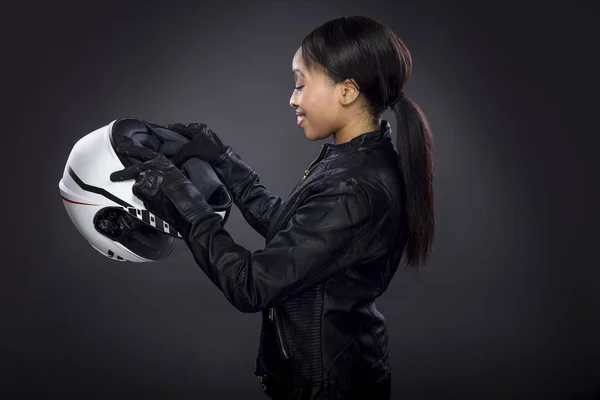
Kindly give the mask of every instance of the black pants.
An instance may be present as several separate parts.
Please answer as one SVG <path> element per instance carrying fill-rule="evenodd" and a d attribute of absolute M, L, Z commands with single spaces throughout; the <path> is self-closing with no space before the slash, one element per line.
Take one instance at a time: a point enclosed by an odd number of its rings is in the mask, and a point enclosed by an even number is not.
<path fill-rule="evenodd" d="M 356 400 L 360 399 L 377 400 L 391 400 L 391 374 L 388 374 L 387 377 L 376 383 L 370 385 L 366 385 L 358 389 L 354 392 L 351 391 L 350 396 L 342 397 L 341 396 L 340 400 Z"/>
<path fill-rule="evenodd" d="M 358 385 L 354 388 L 344 390 L 340 389 L 333 389 L 331 393 L 327 394 L 321 394 L 316 398 L 319 400 L 391 400 L 391 374 L 388 374 L 387 377 L 376 383 L 370 384 Z M 312 400 L 311 396 L 307 393 L 306 395 L 294 396 L 291 397 L 283 394 L 273 394 L 271 398 L 274 400 L 290 400 L 290 398 L 302 400 Z"/>

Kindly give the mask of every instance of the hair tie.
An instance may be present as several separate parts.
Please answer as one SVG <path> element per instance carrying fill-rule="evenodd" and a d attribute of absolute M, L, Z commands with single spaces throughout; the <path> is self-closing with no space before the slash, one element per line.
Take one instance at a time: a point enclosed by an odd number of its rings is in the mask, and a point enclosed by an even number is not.
<path fill-rule="evenodd" d="M 404 92 L 400 92 L 399 94 L 394 101 L 392 101 L 389 107 L 392 108 L 404 97 Z"/>

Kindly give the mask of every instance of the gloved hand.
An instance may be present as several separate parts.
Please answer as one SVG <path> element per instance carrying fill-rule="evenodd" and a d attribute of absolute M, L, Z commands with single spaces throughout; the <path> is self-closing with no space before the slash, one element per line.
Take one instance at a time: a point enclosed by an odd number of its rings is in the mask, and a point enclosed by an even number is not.
<path fill-rule="evenodd" d="M 185 218 L 202 208 L 210 209 L 201 193 L 185 175 L 169 160 L 163 154 L 155 152 L 147 148 L 133 145 L 118 146 L 115 151 L 126 156 L 135 158 L 143 162 L 114 172 L 110 176 L 110 180 L 114 182 L 132 179 L 136 180 L 132 189 L 133 194 L 143 202 L 146 209 L 164 219 L 171 225 L 175 226 L 175 221 L 181 217 Z"/>
<path fill-rule="evenodd" d="M 172 161 L 175 165 L 179 166 L 192 157 L 197 157 L 213 165 L 226 150 L 227 148 L 218 137 L 206 124 L 198 123 L 191 123 L 185 124 L 177 123 L 165 126 L 166 129 L 172 130 L 190 139 L 190 141 L 181 147 L 179 151 L 172 157 Z"/>

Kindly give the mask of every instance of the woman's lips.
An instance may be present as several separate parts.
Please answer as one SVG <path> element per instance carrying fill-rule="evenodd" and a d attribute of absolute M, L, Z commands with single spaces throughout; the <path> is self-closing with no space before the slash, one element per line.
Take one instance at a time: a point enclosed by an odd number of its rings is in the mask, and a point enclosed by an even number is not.
<path fill-rule="evenodd" d="M 300 129 L 301 128 L 306 118 L 306 115 L 302 113 L 297 113 L 297 125 Z"/>

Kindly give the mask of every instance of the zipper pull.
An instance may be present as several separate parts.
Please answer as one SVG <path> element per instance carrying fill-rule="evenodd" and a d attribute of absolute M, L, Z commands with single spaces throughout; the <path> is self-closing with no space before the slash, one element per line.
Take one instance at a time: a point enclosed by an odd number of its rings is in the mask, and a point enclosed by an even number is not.
<path fill-rule="evenodd" d="M 308 175 L 310 171 L 310 169 L 306 169 L 302 178 L 302 180 L 306 179 L 306 178 Z"/>
<path fill-rule="evenodd" d="M 325 144 L 323 144 L 320 152 L 316 159 L 313 161 L 305 171 L 303 176 L 301 180 L 302 181 L 306 179 L 310 173 L 311 169 L 316 162 L 320 160 L 323 155 L 325 148 Z"/>

